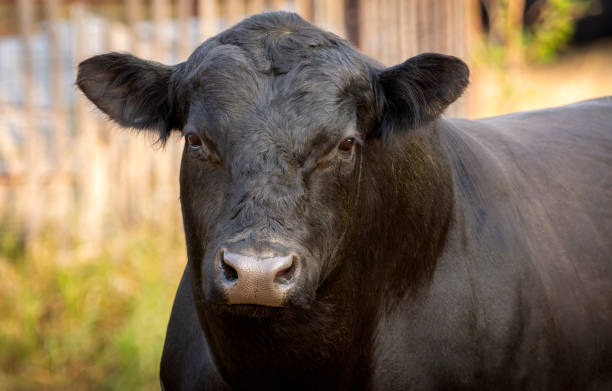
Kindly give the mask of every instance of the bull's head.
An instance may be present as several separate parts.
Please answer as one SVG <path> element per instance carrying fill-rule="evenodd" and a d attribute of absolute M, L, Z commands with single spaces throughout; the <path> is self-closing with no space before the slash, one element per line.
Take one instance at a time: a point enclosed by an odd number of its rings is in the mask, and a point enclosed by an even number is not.
<path fill-rule="evenodd" d="M 197 302 L 243 312 L 251 307 L 309 307 L 325 280 L 342 268 L 347 257 L 362 244 L 357 233 L 376 229 L 375 212 L 385 208 L 385 199 L 375 187 L 394 157 L 389 148 L 397 134 L 406 134 L 431 122 L 464 91 L 468 76 L 467 66 L 457 58 L 436 54 L 422 54 L 391 68 L 380 67 L 338 37 L 310 25 L 295 14 L 273 13 L 254 16 L 203 43 L 183 64 L 168 66 L 117 53 L 95 56 L 79 64 L 78 86 L 94 104 L 121 126 L 154 130 L 164 142 L 175 129 L 185 137 L 180 176 L 180 192 L 189 263 Z"/>

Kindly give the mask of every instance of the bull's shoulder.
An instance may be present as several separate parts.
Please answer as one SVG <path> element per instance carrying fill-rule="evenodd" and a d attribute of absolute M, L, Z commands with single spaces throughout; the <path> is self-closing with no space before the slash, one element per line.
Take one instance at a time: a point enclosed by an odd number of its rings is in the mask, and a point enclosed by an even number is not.
<path fill-rule="evenodd" d="M 565 203 L 572 209 L 587 208 L 583 216 L 594 217 L 596 221 L 611 221 L 612 211 L 606 210 L 611 200 L 609 190 L 612 185 L 612 130 L 612 97 L 605 97 L 554 108 L 515 113 L 472 121 L 458 119 L 445 121 L 442 134 L 449 148 L 449 152 L 462 166 L 477 161 L 481 163 L 476 167 L 472 164 L 468 169 L 490 173 L 490 178 L 483 186 L 506 186 L 511 196 L 520 196 L 516 203 L 530 199 L 548 212 L 549 217 L 568 213 Z"/>

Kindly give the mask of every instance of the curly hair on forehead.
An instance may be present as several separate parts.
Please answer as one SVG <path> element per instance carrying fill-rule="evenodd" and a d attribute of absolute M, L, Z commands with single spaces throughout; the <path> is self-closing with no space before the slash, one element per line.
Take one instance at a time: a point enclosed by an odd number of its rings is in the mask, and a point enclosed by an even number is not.
<path fill-rule="evenodd" d="M 256 69 L 262 73 L 283 74 L 295 67 L 298 63 L 312 59 L 321 49 L 332 48 L 343 49 L 337 54 L 345 54 L 351 52 L 355 57 L 360 56 L 346 41 L 332 33 L 324 31 L 306 21 L 296 14 L 284 12 L 258 14 L 248 18 L 217 36 L 215 41 L 219 44 L 226 44 L 238 46 L 244 50 L 248 57 L 254 61 Z"/>

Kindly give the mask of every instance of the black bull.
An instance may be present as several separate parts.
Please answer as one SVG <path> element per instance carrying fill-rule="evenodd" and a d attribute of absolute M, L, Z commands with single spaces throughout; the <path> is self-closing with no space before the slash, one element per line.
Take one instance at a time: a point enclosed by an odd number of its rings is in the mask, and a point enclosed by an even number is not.
<path fill-rule="evenodd" d="M 496 389 L 612 389 L 612 98 L 603 98 L 558 108 L 478 120 L 440 119 L 441 112 L 460 95 L 468 83 L 468 67 L 455 57 L 432 54 L 420 55 L 387 69 L 355 51 L 343 40 L 308 24 L 294 14 L 270 13 L 252 17 L 202 44 L 185 63 L 167 66 L 119 54 L 96 55 L 79 66 L 78 86 L 104 113 L 123 126 L 156 130 L 164 143 L 173 129 L 181 130 L 186 140 L 179 179 L 188 261 L 170 318 L 161 368 L 162 385 L 167 390 L 243 388 Z"/>

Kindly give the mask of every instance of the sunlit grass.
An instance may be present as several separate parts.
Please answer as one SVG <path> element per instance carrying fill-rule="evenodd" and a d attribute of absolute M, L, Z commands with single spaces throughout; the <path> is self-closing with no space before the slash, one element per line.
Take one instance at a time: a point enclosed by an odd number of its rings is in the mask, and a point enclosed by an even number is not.
<path fill-rule="evenodd" d="M 42 238 L 30 254 L 21 250 L 9 231 L 3 232 L 0 258 L 0 389 L 7 390 L 55 389 L 86 390 L 97 389 L 122 390 L 159 389 L 158 370 L 166 327 L 173 298 L 185 261 L 183 237 L 180 229 L 170 232 L 161 232 L 151 227 L 132 232 L 119 234 L 104 241 L 97 256 L 80 255 L 78 249 L 68 253 L 59 250 L 51 238 Z"/>

